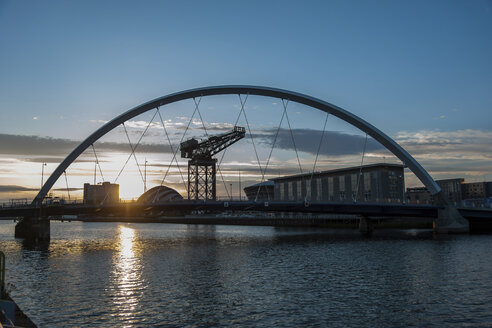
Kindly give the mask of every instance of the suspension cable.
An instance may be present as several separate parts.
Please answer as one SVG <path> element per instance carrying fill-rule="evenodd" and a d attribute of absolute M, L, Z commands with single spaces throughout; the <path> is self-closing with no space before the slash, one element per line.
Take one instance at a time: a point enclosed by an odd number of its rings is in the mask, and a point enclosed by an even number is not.
<path fill-rule="evenodd" d="M 168 174 L 173 161 L 174 160 L 176 159 L 176 155 L 179 149 L 179 147 L 178 146 L 174 152 L 173 157 L 168 166 L 165 174 L 160 184 L 159 189 L 161 188 Z M 195 106 L 195 109 L 189 121 L 183 134 L 181 138 L 180 143 L 182 143 L 190 126 L 195 114 L 197 110 Z M 154 197 L 152 201 L 152 203 L 154 203 L 158 195 L 159 191 L 157 192 L 156 192 Z M 201 101 L 201 96 L 198 102 L 198 103 L 198 105 Z"/>
<path fill-rule="evenodd" d="M 71 198 L 70 200 L 70 194 L 68 182 L 66 171 L 62 172 L 64 173 L 66 183 L 68 198 L 70 202 Z"/>
<path fill-rule="evenodd" d="M 260 171 L 260 175 L 263 171 L 256 148 L 254 141 L 253 135 L 252 135 L 250 126 L 247 118 L 245 109 L 244 108 L 243 113 L 244 117 L 247 125 L 250 136 L 253 146 Z M 240 97 L 240 94 L 238 95 L 241 103 L 243 106 L 241 95 Z"/>
<path fill-rule="evenodd" d="M 311 197 L 312 193 L 312 182 L 316 166 L 322 143 L 324 136 L 328 119 L 329 115 L 329 113 L 327 112 L 321 136 L 318 147 L 314 163 L 312 172 L 311 173 L 310 181 L 309 186 L 310 184 L 310 190 L 309 197 Z M 306 189 L 305 201 L 309 200 L 308 199 L 307 191 Z"/>
<path fill-rule="evenodd" d="M 103 182 L 104 182 L 105 179 L 104 178 L 100 164 L 96 153 L 95 148 L 93 144 L 91 144 L 95 158 L 96 162 L 97 167 L 98 166 Z"/>
<path fill-rule="evenodd" d="M 242 113 L 244 109 L 244 107 L 249 95 L 249 93 L 247 93 L 244 102 L 241 102 L 241 108 L 235 122 L 234 126 L 237 126 L 238 123 Z M 225 154 L 228 148 L 225 148 L 222 152 L 221 158 L 218 162 L 218 167 L 220 167 L 222 163 L 225 156 Z M 227 197 L 230 198 L 229 192 L 226 184 L 224 180 L 224 185 L 227 195 Z M 231 192 L 232 194 L 232 189 Z"/>
<path fill-rule="evenodd" d="M 200 119 L 201 120 L 204 131 L 207 138 L 209 138 L 209 135 L 203 119 L 201 113 L 199 109 L 199 102 L 198 104 L 195 97 L 193 97 L 193 102 L 194 100 L 196 110 Z M 200 100 L 201 102 L 201 97 Z"/>
<path fill-rule="evenodd" d="M 286 103 L 283 98 L 282 101 L 288 124 L 291 136 L 295 151 L 299 167 L 301 175 L 302 173 L 302 169 L 298 153 L 296 145 L 294 136 L 292 130 L 290 122 L 287 111 L 287 107 L 289 100 L 287 99 Z"/>
<path fill-rule="evenodd" d="M 161 115 L 159 107 L 158 108 L 158 113 L 160 120 L 165 132 L 167 140 L 171 149 L 171 151 L 174 155 L 175 154 L 174 149 L 171 142 L 170 138 Z M 183 176 L 182 172 L 181 172 L 179 164 L 176 158 L 174 158 L 175 161 L 180 175 L 184 186 L 186 191 L 188 190 L 188 188 Z"/>
<path fill-rule="evenodd" d="M 262 174 L 262 178 L 260 183 L 260 187 L 258 188 L 257 193 L 255 197 L 255 202 L 258 199 L 261 187 L 261 183 L 265 182 L 264 181 L 264 178 L 266 174 L 267 169 L 274 149 L 283 120 L 285 115 L 285 110 L 282 114 L 280 122 L 278 126 L 270 152 L 264 169 Z M 267 190 L 267 197 L 269 201 L 269 194 Z"/>
<path fill-rule="evenodd" d="M 122 168 L 119 172 L 117 176 L 114 181 L 115 184 L 123 171 L 127 164 L 129 160 L 135 152 L 140 144 L 141 141 L 143 137 L 152 123 L 154 119 L 157 114 L 157 111 L 156 111 L 146 127 L 144 131 L 140 137 L 137 143 L 133 148 L 131 153 L 128 157 L 125 163 Z M 122 123 L 123 125 L 125 124 L 123 123 Z"/>
<path fill-rule="evenodd" d="M 143 175 L 139 164 L 135 154 L 133 146 L 129 137 L 129 135 L 125 125 L 123 121 L 122 125 L 124 129 L 124 131 L 126 135 L 127 139 L 132 151 L 133 156 L 137 165 L 139 172 L 143 182 L 145 183 Z"/>
<path fill-rule="evenodd" d="M 360 182 L 362 174 L 362 167 L 365 154 L 368 136 L 367 132 L 366 135 L 363 150 L 360 167 L 359 174 L 357 182 L 357 186 L 356 193 L 354 201 L 356 204 L 358 200 L 359 189 L 360 187 Z"/>

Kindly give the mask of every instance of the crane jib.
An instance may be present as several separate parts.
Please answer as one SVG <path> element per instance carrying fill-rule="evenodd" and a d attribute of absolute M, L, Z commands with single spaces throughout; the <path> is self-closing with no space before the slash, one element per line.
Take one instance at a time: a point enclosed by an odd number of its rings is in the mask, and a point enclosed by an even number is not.
<path fill-rule="evenodd" d="M 193 138 L 185 141 L 180 144 L 181 157 L 190 159 L 188 162 L 188 199 L 193 200 L 216 200 L 216 160 L 213 156 L 245 137 L 246 131 L 244 127 L 234 126 L 233 130 L 219 135 L 210 136 L 205 140 L 200 142 Z"/>

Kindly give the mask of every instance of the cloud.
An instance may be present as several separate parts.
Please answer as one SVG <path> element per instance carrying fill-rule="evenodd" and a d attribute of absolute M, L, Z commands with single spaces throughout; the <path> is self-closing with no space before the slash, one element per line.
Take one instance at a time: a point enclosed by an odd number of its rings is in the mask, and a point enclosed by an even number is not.
<path fill-rule="evenodd" d="M 80 142 L 68 139 L 50 138 L 35 136 L 14 135 L 6 134 L 0 134 L 0 154 L 17 155 L 24 155 L 29 156 L 29 161 L 38 161 L 35 156 L 42 156 L 50 162 L 56 162 L 55 157 L 59 156 L 63 158 L 67 155 L 80 144 Z M 126 152 L 130 153 L 131 149 L 128 143 L 104 142 L 96 142 L 95 147 L 97 152 L 103 151 L 116 152 Z M 161 153 L 170 153 L 171 149 L 169 145 L 163 144 L 139 144 L 136 152 Z"/>
<path fill-rule="evenodd" d="M 148 127 L 150 129 L 163 129 L 161 123 L 153 122 L 149 124 L 149 122 L 145 121 L 127 121 L 124 123 L 127 128 L 135 128 L 144 130 L 145 129 Z"/>
<path fill-rule="evenodd" d="M 35 116 L 31 119 L 36 120 L 40 119 L 39 118 L 38 116 Z"/>
<path fill-rule="evenodd" d="M 15 185 L 0 185 L 0 192 L 18 192 L 33 191 L 37 191 L 40 189 L 38 188 L 34 188 L 21 186 Z"/>
<path fill-rule="evenodd" d="M 70 187 L 69 189 L 68 187 L 68 191 L 72 192 L 73 191 L 80 191 L 85 189 L 83 188 L 74 188 Z M 67 191 L 67 188 L 55 188 L 50 190 L 54 191 L 58 191 L 65 192 Z"/>
<path fill-rule="evenodd" d="M 63 156 L 51 157 L 40 157 L 34 156 L 36 157 L 26 157 L 22 158 L 23 161 L 37 163 L 60 163 L 64 158 Z M 79 163 L 84 162 L 89 162 L 93 163 L 95 159 L 84 159 L 79 157 L 79 158 L 75 161 Z M 99 159 L 99 162 L 107 162 L 107 161 Z"/>
<path fill-rule="evenodd" d="M 25 155 L 33 155 L 56 156 L 66 154 L 77 146 L 78 142 L 66 139 L 42 138 L 44 137 L 18 135 L 0 134 L 0 154 Z"/>
<path fill-rule="evenodd" d="M 90 120 L 91 123 L 105 124 L 109 122 L 110 121 L 104 120 Z"/>
<path fill-rule="evenodd" d="M 101 142 L 96 144 L 95 143 L 96 150 L 101 151 L 99 150 L 113 151 L 124 152 L 131 153 L 130 145 L 127 143 Z M 160 153 L 171 153 L 171 147 L 167 144 L 147 144 L 139 144 L 137 148 L 137 152 Z M 177 145 L 173 145 L 174 149 L 176 149 Z M 135 147 L 135 144 L 132 145 Z"/>
<path fill-rule="evenodd" d="M 287 150 L 293 150 L 295 149 L 315 155 L 317 153 L 320 139 L 323 131 L 307 129 L 292 129 L 292 135 L 288 129 L 280 129 L 275 144 L 275 148 Z M 320 154 L 325 155 L 342 155 L 361 154 L 364 148 L 365 137 L 356 135 L 352 135 L 334 131 L 325 131 L 323 138 L 323 142 L 320 149 Z M 271 146 L 275 138 L 276 129 L 269 129 L 263 134 L 256 133 L 254 137 Z M 371 138 L 367 139 L 366 152 L 376 152 L 384 149 L 380 144 Z M 292 139 L 293 134 L 295 143 L 295 148 Z"/>
<path fill-rule="evenodd" d="M 492 171 L 492 131 L 466 129 L 453 131 L 425 130 L 414 132 L 403 131 L 398 133 L 394 138 L 397 142 L 413 156 L 434 178 L 439 179 L 455 177 L 471 178 L 481 176 L 488 174 Z"/>
<path fill-rule="evenodd" d="M 403 131 L 398 133 L 394 138 L 401 146 L 414 155 L 428 155 L 434 158 L 447 158 L 451 157 L 457 159 L 483 159 L 492 160 L 492 131 L 465 129 L 467 130 L 447 131 L 441 131 L 435 130 L 433 131 L 423 130 L 415 132 L 409 132 Z"/>

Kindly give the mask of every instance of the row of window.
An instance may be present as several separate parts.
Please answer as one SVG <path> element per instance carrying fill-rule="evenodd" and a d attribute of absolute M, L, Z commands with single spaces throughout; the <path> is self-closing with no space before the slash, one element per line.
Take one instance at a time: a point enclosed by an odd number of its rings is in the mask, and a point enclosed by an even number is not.
<path fill-rule="evenodd" d="M 297 181 L 281 182 L 276 183 L 276 190 L 277 194 L 281 200 L 301 200 L 306 197 L 313 200 L 323 200 L 323 181 L 327 187 L 327 195 L 329 200 L 335 200 L 335 196 L 341 200 L 346 200 L 346 178 L 350 178 L 351 198 L 354 199 L 359 196 L 359 193 L 364 196 L 364 199 L 370 199 L 371 191 L 371 172 L 367 172 L 362 174 L 360 181 L 357 174 L 345 175 L 337 177 L 319 178 L 314 178 L 313 182 L 316 188 L 312 189 L 312 179 L 304 180 L 305 185 L 305 189 L 303 188 L 301 179 Z M 338 179 L 338 195 L 335 195 L 335 179 Z M 285 184 L 287 184 L 287 196 L 285 193 Z M 376 174 L 372 174 L 372 177 L 376 178 Z M 295 185 L 295 195 L 294 192 L 294 183 Z"/>

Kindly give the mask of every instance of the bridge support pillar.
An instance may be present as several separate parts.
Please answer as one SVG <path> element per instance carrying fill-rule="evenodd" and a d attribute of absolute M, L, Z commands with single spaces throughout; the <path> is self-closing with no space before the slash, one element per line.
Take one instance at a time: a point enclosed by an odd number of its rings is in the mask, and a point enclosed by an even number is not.
<path fill-rule="evenodd" d="M 463 217 L 455 207 L 445 200 L 441 193 L 437 193 L 439 194 L 435 195 L 437 205 L 444 205 L 444 208 L 438 210 L 438 215 L 437 219 L 433 222 L 434 231 L 439 234 L 458 233 L 468 233 L 470 229 L 468 220 Z"/>
<path fill-rule="evenodd" d="M 373 229 L 373 225 L 371 219 L 365 216 L 361 216 L 359 224 L 359 230 L 362 236 L 371 236 L 374 228 Z"/>
<path fill-rule="evenodd" d="M 469 233 L 470 229 L 468 220 L 464 218 L 454 206 L 449 205 L 444 208 L 438 210 L 438 216 L 433 225 L 435 232 L 440 234 L 457 233 Z"/>
<path fill-rule="evenodd" d="M 50 222 L 48 218 L 30 217 L 24 217 L 19 221 L 15 227 L 15 238 L 23 238 L 29 241 L 50 241 Z"/>

